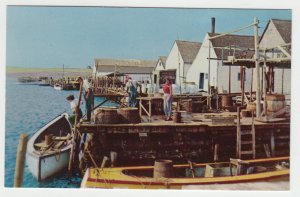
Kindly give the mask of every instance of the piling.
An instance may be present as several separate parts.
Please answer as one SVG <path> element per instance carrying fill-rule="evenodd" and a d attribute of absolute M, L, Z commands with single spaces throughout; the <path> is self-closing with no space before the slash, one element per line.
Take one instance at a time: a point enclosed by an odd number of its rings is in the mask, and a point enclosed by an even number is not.
<path fill-rule="evenodd" d="M 21 134 L 19 139 L 19 143 L 17 151 L 16 163 L 15 168 L 14 183 L 14 187 L 22 187 L 23 178 L 24 170 L 25 158 L 26 154 L 26 150 L 28 138 L 29 137 L 25 134 Z"/>

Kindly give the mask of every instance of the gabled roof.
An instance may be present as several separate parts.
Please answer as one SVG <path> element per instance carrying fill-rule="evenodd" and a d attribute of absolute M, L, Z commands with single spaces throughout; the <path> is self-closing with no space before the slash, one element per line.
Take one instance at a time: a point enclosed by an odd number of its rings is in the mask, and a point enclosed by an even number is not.
<path fill-rule="evenodd" d="M 262 35 L 263 38 L 263 36 L 268 28 L 268 27 L 271 21 L 274 25 L 285 42 L 286 43 L 291 43 L 291 38 L 292 24 L 291 20 L 272 19 L 270 19 Z"/>
<path fill-rule="evenodd" d="M 95 59 L 95 65 L 98 72 L 114 72 L 116 65 L 117 71 L 118 73 L 127 74 L 147 74 L 152 73 L 153 70 L 156 64 L 156 61 L 148 60 L 127 59 L 126 59 Z"/>
<path fill-rule="evenodd" d="M 177 45 L 182 58 L 185 63 L 189 63 L 192 64 L 197 55 L 199 50 L 201 46 L 201 44 L 200 42 L 196 42 L 184 41 L 177 40 L 175 41 Z"/>
<path fill-rule="evenodd" d="M 165 56 L 159 56 L 159 57 L 156 64 L 155 68 L 155 70 L 159 62 L 161 62 L 162 65 L 165 70 L 166 62 L 167 57 Z"/>
<path fill-rule="evenodd" d="M 232 50 L 223 50 L 223 59 L 227 59 L 227 58 L 230 54 L 231 56 L 235 53 L 236 58 L 237 57 L 250 58 L 254 55 L 254 51 L 250 49 L 254 49 L 254 36 L 238 35 L 229 34 L 213 39 L 211 39 L 212 47 L 228 47 L 228 49 L 231 45 Z M 217 58 L 222 58 L 222 49 L 218 48 L 214 48 L 215 52 L 217 56 Z M 215 33 L 208 33 L 209 37 L 220 35 L 221 34 Z M 243 50 L 235 50 L 235 52 L 234 52 L 234 48 L 239 48 Z"/>

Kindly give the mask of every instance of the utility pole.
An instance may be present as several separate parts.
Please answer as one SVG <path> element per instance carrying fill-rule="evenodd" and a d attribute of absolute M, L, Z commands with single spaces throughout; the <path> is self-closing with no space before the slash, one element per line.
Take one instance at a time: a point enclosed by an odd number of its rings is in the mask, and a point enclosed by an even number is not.
<path fill-rule="evenodd" d="M 261 112 L 261 106 L 260 102 L 261 100 L 260 79 L 260 75 L 259 58 L 259 53 L 258 36 L 258 23 L 259 23 L 256 17 L 254 17 L 254 34 L 255 58 L 256 76 L 256 117 L 258 118 L 260 116 Z"/>

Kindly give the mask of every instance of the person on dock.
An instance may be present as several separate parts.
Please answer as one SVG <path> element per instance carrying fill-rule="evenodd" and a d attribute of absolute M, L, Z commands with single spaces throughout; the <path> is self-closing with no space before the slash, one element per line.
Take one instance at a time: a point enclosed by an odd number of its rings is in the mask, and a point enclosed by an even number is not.
<path fill-rule="evenodd" d="M 77 119 L 77 123 L 79 122 L 82 117 L 82 112 L 79 106 L 78 107 L 78 102 L 79 101 L 75 100 L 74 95 L 70 95 L 66 97 L 66 99 L 70 104 L 71 109 L 74 115 L 70 116 L 69 119 L 70 123 L 73 124 L 75 123 L 75 119 L 77 113 L 78 114 Z"/>
<path fill-rule="evenodd" d="M 136 107 L 137 102 L 136 98 L 138 94 L 137 89 L 140 85 L 137 81 L 131 79 L 133 78 L 129 77 L 128 80 L 127 84 L 126 85 L 126 92 L 127 92 L 129 96 L 128 105 L 130 107 Z"/>
<path fill-rule="evenodd" d="M 82 87 L 84 91 L 84 97 L 86 105 L 87 115 L 87 121 L 90 121 L 91 119 L 92 107 L 93 109 L 94 103 L 94 95 L 91 83 L 86 79 L 82 80 L 84 79 L 82 77 L 78 77 L 77 80 L 77 82 L 82 83 Z"/>
<path fill-rule="evenodd" d="M 165 83 L 162 88 L 163 88 L 164 96 L 164 112 L 166 117 L 165 120 L 168 121 L 172 120 L 171 115 L 172 117 L 172 84 L 169 78 L 166 78 Z"/>

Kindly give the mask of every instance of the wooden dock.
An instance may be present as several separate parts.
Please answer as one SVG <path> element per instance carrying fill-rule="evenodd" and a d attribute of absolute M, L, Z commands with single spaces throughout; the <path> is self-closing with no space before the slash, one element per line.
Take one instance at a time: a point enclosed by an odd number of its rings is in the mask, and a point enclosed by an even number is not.
<path fill-rule="evenodd" d="M 153 115 L 150 123 L 147 116 L 143 116 L 143 122 L 136 124 L 98 124 L 82 122 L 77 126 L 79 132 L 83 134 L 88 133 L 92 136 L 86 147 L 89 152 L 93 156 L 96 163 L 100 164 L 104 156 L 110 157 L 111 152 L 117 153 L 117 165 L 143 165 L 147 164 L 152 165 L 155 159 L 171 159 L 176 163 L 185 163 L 189 160 L 196 162 L 211 162 L 217 159 L 219 161 L 229 161 L 230 158 L 237 158 L 237 154 L 236 150 L 237 144 L 237 125 L 236 112 L 225 112 L 221 113 L 191 113 L 183 114 L 183 120 L 180 124 L 172 121 L 164 121 L 162 115 Z M 271 156 L 282 156 L 289 155 L 289 147 L 290 125 L 289 121 L 273 123 L 266 123 L 254 121 L 255 128 L 256 158 L 263 158 Z M 252 123 L 252 118 L 241 118 L 241 126 L 244 130 L 251 129 Z M 88 155 L 84 158 L 87 166 L 92 165 Z M 243 158 L 252 158 L 252 155 L 246 156 Z M 216 121 L 218 119 L 222 120 Z"/>

